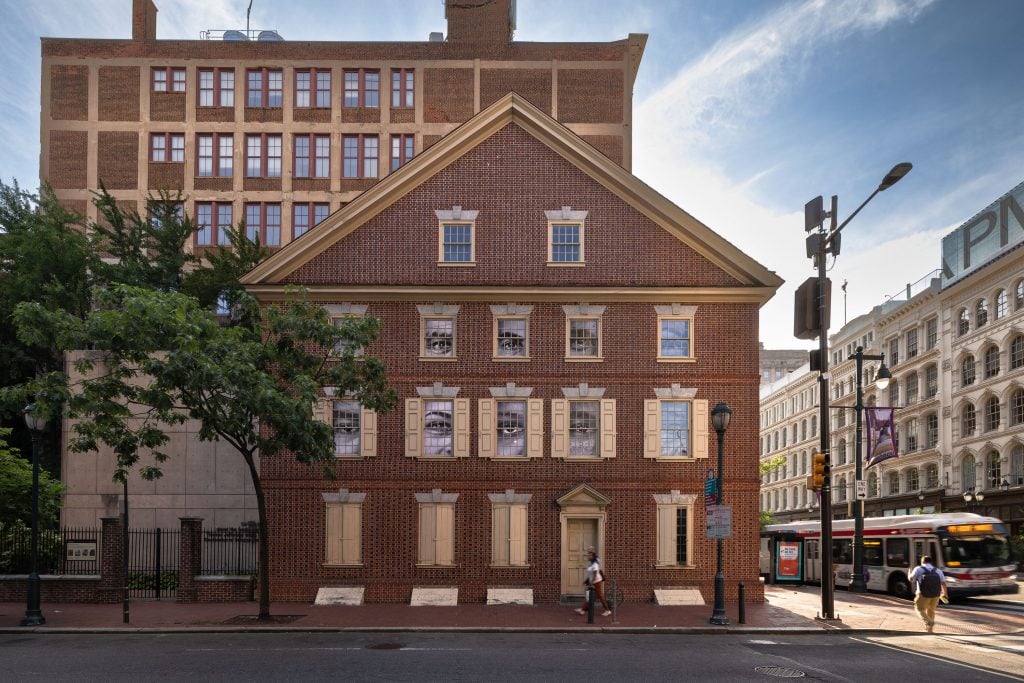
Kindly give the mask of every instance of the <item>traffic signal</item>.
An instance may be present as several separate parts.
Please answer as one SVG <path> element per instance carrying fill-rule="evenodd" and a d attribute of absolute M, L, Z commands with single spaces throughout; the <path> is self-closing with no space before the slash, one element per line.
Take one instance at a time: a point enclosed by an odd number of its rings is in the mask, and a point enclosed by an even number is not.
<path fill-rule="evenodd" d="M 812 474 L 810 478 L 811 484 L 810 488 L 813 490 L 821 490 L 824 486 L 826 474 L 826 454 L 816 452 L 812 454 Z"/>

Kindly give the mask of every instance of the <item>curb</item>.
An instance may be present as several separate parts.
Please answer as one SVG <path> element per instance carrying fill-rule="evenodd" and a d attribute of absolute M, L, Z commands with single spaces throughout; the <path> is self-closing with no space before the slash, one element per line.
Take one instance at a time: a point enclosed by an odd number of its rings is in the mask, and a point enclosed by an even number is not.
<path fill-rule="evenodd" d="M 81 634 L 104 635 L 131 634 L 175 634 L 276 633 L 538 633 L 664 634 L 669 635 L 718 635 L 731 636 L 756 635 L 929 635 L 933 634 L 887 629 L 826 628 L 788 627 L 617 627 L 613 626 L 591 627 L 360 627 L 335 627 L 329 626 L 291 627 L 287 626 L 211 627 L 177 627 L 56 627 L 52 628 L 38 627 L 0 628 L 0 634 Z"/>

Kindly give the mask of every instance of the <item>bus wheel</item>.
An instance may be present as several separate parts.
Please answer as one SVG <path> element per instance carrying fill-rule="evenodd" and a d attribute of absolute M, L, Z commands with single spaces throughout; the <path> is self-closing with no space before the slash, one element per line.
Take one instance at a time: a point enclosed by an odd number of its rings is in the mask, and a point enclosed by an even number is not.
<path fill-rule="evenodd" d="M 890 578 L 888 584 L 888 589 L 889 593 L 899 598 L 909 600 L 913 597 L 909 580 L 903 573 L 895 573 Z"/>

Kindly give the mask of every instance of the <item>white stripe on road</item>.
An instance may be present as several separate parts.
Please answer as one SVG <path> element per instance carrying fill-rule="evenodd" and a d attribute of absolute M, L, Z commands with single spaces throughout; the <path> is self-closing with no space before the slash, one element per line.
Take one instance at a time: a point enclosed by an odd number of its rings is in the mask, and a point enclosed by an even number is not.
<path fill-rule="evenodd" d="M 975 666 L 958 661 L 946 659 L 909 649 L 891 645 L 884 644 L 851 636 L 850 639 L 859 642 L 914 655 L 930 659 L 947 664 L 951 664 L 984 673 L 1001 676 L 1012 680 L 1019 681 L 1024 680 L 1020 677 L 994 670 Z"/>

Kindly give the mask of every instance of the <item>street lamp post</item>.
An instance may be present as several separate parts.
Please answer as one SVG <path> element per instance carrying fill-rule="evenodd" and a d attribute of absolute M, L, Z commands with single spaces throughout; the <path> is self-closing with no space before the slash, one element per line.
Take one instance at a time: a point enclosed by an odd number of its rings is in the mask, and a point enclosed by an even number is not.
<path fill-rule="evenodd" d="M 810 336 L 799 335 L 803 338 L 818 338 L 820 344 L 811 367 L 818 370 L 820 443 L 820 452 L 825 455 L 825 475 L 820 494 L 821 534 L 821 565 L 823 575 L 831 575 L 833 562 L 832 543 L 832 516 L 830 458 L 829 376 L 828 341 L 829 283 L 826 273 L 826 258 L 828 254 L 839 256 L 841 230 L 879 193 L 891 187 L 911 170 L 912 164 L 904 162 L 893 167 L 867 199 L 837 227 L 838 199 L 834 194 L 831 199 L 831 210 L 825 213 L 821 196 L 805 204 L 805 230 L 812 233 L 807 240 L 807 256 L 813 259 L 817 272 L 814 291 L 817 327 Z M 822 620 L 834 621 L 834 585 L 832 580 L 822 580 Z M 798 289 L 797 308 L 804 311 L 804 303 Z M 830 217 L 830 228 L 825 230 L 823 220 Z"/>
<path fill-rule="evenodd" d="M 712 409 L 711 416 L 712 422 L 717 435 L 718 455 L 717 480 L 716 484 L 718 505 L 723 505 L 723 465 L 724 439 L 731 417 L 731 409 L 727 404 L 720 402 Z M 715 625 L 726 625 L 730 623 L 725 611 L 724 602 L 723 539 L 719 536 L 716 541 L 717 567 L 714 583 L 714 606 L 713 613 L 709 621 Z"/>
<path fill-rule="evenodd" d="M 855 448 L 855 490 L 856 500 L 854 507 L 853 567 L 849 588 L 850 592 L 866 592 L 866 585 L 863 574 L 863 561 L 864 501 L 859 494 L 864 455 L 863 450 L 863 362 L 867 360 L 878 361 L 882 363 L 875 377 L 876 386 L 882 391 L 887 387 L 892 374 L 884 364 L 884 354 L 864 354 L 863 347 L 858 346 L 854 354 L 847 358 L 856 361 L 856 401 L 855 405 L 856 421 Z"/>
<path fill-rule="evenodd" d="M 36 626 L 45 624 L 45 619 L 42 615 L 40 605 L 40 579 L 38 569 L 39 505 L 39 452 L 41 448 L 43 430 L 47 421 L 37 413 L 35 404 L 30 404 L 23 409 L 24 420 L 31 434 L 32 448 L 32 478 L 31 543 L 30 572 L 28 577 L 27 604 L 25 616 L 20 623 L 24 626 Z"/>
<path fill-rule="evenodd" d="M 963 498 L 965 502 L 968 513 L 972 506 L 972 502 L 976 502 L 978 504 L 973 507 L 979 507 L 985 497 L 984 493 L 981 491 L 975 491 L 973 486 L 963 493 Z"/>

